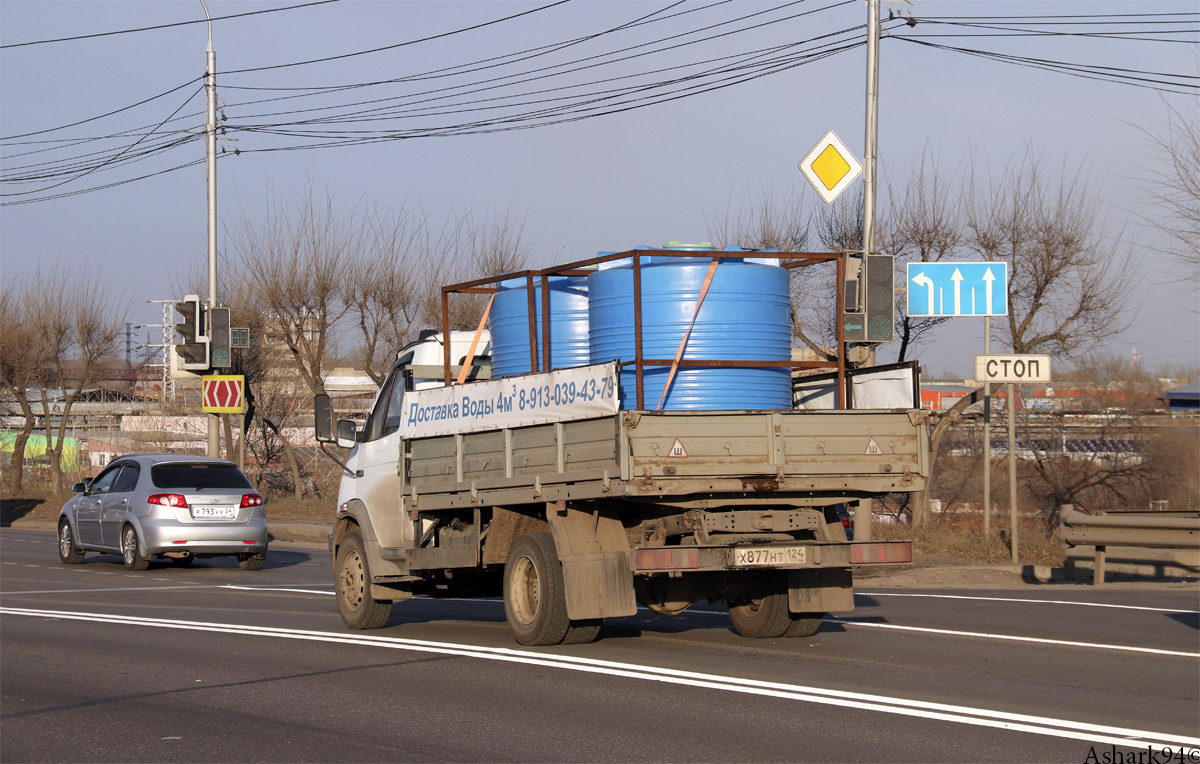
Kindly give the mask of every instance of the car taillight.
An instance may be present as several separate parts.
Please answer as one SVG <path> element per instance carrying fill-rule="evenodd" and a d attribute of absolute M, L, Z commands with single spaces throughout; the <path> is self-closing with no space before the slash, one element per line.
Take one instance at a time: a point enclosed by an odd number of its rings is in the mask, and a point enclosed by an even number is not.
<path fill-rule="evenodd" d="M 188 506 L 186 499 L 183 495 L 166 493 L 168 494 L 156 494 L 152 495 L 147 498 L 148 503 L 174 507 L 187 508 Z"/>
<path fill-rule="evenodd" d="M 250 493 L 252 494 L 244 494 L 242 497 L 240 507 L 243 508 L 261 506 L 265 503 L 263 497 L 258 494 Z"/>

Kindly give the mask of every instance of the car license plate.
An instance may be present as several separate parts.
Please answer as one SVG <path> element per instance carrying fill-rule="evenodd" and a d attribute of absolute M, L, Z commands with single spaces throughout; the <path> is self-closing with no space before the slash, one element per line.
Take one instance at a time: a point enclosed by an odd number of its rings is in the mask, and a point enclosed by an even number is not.
<path fill-rule="evenodd" d="M 806 546 L 787 546 L 785 547 L 758 547 L 734 548 L 733 567 L 777 566 L 784 565 L 798 565 L 806 563 Z"/>
<path fill-rule="evenodd" d="M 192 516 L 196 519 L 234 519 L 236 512 L 233 507 L 211 506 L 197 506 L 192 508 Z"/>

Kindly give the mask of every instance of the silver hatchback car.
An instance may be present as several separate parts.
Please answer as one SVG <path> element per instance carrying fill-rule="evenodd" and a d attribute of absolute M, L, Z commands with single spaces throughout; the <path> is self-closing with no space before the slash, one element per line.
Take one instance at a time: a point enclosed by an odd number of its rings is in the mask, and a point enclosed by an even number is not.
<path fill-rule="evenodd" d="M 152 557 L 167 558 L 180 565 L 190 564 L 196 557 L 236 556 L 242 569 L 259 570 L 264 564 L 268 542 L 264 499 L 234 463 L 214 458 L 174 454 L 130 454 L 111 461 L 95 478 L 72 486 L 76 494 L 61 508 L 58 524 L 58 545 L 61 562 L 71 564 L 82 562 L 85 552 L 120 553 L 126 568 L 137 571 L 146 570 Z"/>

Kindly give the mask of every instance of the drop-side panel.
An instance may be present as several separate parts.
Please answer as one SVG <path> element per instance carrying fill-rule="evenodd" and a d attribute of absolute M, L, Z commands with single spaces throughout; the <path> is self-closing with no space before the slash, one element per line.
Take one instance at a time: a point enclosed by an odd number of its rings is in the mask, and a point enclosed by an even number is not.
<path fill-rule="evenodd" d="M 782 420 L 783 460 L 788 472 L 802 474 L 849 474 L 910 473 L 926 477 L 928 470 L 927 460 L 928 452 L 926 427 L 917 424 L 908 413 L 849 411 L 845 412 L 811 412 L 805 417 L 784 416 Z"/>
<path fill-rule="evenodd" d="M 781 411 L 775 412 L 713 413 L 695 414 L 645 413 L 635 417 L 625 414 L 632 456 L 631 474 L 665 479 L 691 477 L 735 477 L 741 475 L 770 475 L 778 478 L 815 476 L 911 475 L 924 476 L 927 472 L 926 435 L 921 412 L 849 411 Z"/>

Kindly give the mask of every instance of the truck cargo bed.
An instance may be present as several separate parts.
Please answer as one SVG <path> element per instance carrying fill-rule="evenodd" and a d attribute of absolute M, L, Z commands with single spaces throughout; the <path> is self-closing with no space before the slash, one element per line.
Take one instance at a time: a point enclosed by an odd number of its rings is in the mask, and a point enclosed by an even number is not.
<path fill-rule="evenodd" d="M 786 411 L 693 412 L 620 411 L 616 416 L 416 439 L 408 442 L 403 476 L 405 493 L 419 510 L 625 497 L 646 497 L 665 503 L 699 494 L 736 494 L 762 497 L 920 491 L 928 474 L 925 415 L 922 411 Z"/>

